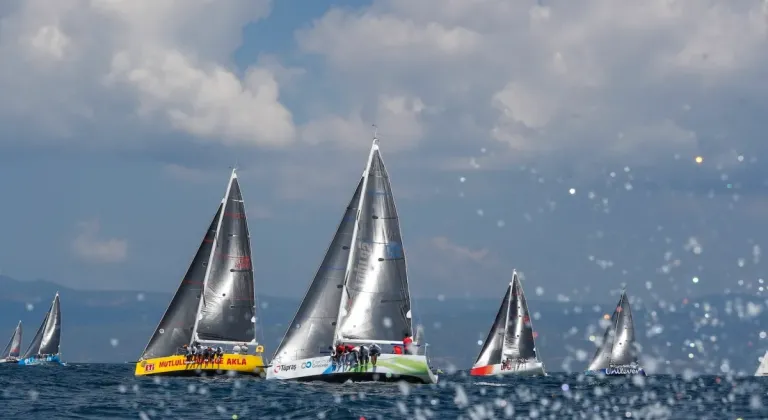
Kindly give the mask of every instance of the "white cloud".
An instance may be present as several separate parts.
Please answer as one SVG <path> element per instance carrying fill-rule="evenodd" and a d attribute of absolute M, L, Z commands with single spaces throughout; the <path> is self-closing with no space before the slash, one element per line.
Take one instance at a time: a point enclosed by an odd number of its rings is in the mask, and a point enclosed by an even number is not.
<path fill-rule="evenodd" d="M 478 250 L 474 250 L 470 248 L 453 243 L 452 241 L 445 237 L 440 236 L 432 238 L 431 241 L 432 246 L 444 253 L 448 254 L 452 259 L 465 260 L 469 260 L 476 263 L 484 262 L 489 257 L 489 250 L 484 248 Z"/>
<path fill-rule="evenodd" d="M 741 95 L 761 98 L 754 89 L 768 69 L 768 49 L 764 48 L 768 27 L 766 6 L 755 1 L 679 0 L 622 1 L 608 0 L 552 0 L 542 5 L 504 0 L 377 0 L 360 10 L 334 9 L 296 36 L 303 51 L 323 56 L 330 67 L 343 76 L 344 89 L 357 100 L 354 107 L 377 106 L 382 95 L 402 91 L 439 111 L 437 118 L 419 119 L 418 138 L 447 137 L 460 141 L 495 139 L 514 150 L 536 153 L 588 150 L 592 159 L 620 156 L 626 161 L 666 153 L 694 153 L 714 113 L 711 106 L 682 111 L 684 105 L 697 101 L 716 102 Z M 355 132 L 340 122 L 353 121 L 343 112 L 325 117 L 324 137 Z M 723 122 L 725 132 L 739 127 Z M 395 120 L 397 128 L 405 123 Z"/>
<path fill-rule="evenodd" d="M 132 125 L 132 108 L 140 123 L 156 130 L 165 126 L 203 141 L 270 146 L 284 145 L 293 141 L 295 137 L 292 115 L 280 102 L 278 82 L 272 69 L 257 65 L 247 70 L 241 79 L 231 67 L 231 55 L 240 44 L 242 28 L 248 23 L 266 17 L 270 10 L 270 0 L 250 0 L 219 2 L 204 0 L 56 0 L 29 0 L 20 3 L 18 7 L 0 11 L 0 55 L 3 63 L 0 67 L 0 119 L 22 123 L 26 127 L 34 127 L 50 137 L 70 137 L 77 133 L 79 125 Z"/>
<path fill-rule="evenodd" d="M 304 142 L 311 144 L 316 144 L 326 142 L 335 142 L 350 150 L 369 149 L 373 131 L 372 125 L 369 121 L 373 121 L 380 127 L 378 130 L 381 141 L 386 144 L 387 151 L 398 151 L 411 148 L 423 137 L 422 116 L 426 108 L 420 98 L 407 95 L 383 95 L 379 96 L 376 105 L 376 111 L 371 118 L 364 118 L 363 114 L 359 108 L 346 117 L 342 117 L 335 115 L 326 115 L 312 120 L 303 127 L 301 137 Z"/>
<path fill-rule="evenodd" d="M 97 220 L 78 223 L 79 234 L 72 240 L 71 249 L 75 256 L 85 261 L 93 263 L 118 263 L 124 261 L 127 256 L 128 246 L 126 240 L 111 238 L 107 239 L 99 237 L 100 225 Z"/>

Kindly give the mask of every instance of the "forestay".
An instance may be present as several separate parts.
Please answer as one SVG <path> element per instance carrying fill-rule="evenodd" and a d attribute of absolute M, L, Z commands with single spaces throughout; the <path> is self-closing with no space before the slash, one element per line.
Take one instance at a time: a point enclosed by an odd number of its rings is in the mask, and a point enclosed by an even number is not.
<path fill-rule="evenodd" d="M 347 263 L 349 257 L 355 220 L 363 182 L 361 178 L 338 226 L 334 236 L 298 310 L 275 353 L 275 359 L 283 363 L 327 354 L 333 342 Z"/>
<path fill-rule="evenodd" d="M 512 285 L 508 285 L 507 289 L 494 321 L 488 334 L 483 344 L 483 346 L 474 365 L 476 367 L 493 365 L 501 363 L 502 355 L 502 350 L 504 346 L 504 339 L 510 305 L 510 300 Z"/>
<path fill-rule="evenodd" d="M 174 355 L 180 347 L 191 342 L 192 334 L 203 286 L 205 275 L 222 209 L 220 204 L 210 224 L 184 277 L 153 335 L 143 352 L 141 358 L 146 359 Z"/>

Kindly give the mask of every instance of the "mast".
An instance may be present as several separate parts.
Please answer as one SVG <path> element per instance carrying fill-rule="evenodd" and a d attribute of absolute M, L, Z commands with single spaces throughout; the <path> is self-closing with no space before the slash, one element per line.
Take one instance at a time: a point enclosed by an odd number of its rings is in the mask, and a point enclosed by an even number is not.
<path fill-rule="evenodd" d="M 203 284 L 194 323 L 190 344 L 196 341 L 199 341 L 197 332 L 201 313 L 205 298 L 205 290 L 207 286 L 213 261 L 215 254 L 223 217 L 226 210 L 226 204 L 229 197 L 233 179 L 236 179 L 236 169 L 233 168 L 225 195 L 221 202 L 222 209 L 219 215 L 215 234 L 212 245 L 211 252 L 208 259 L 205 275 L 203 280 Z"/>
<path fill-rule="evenodd" d="M 626 296 L 624 287 L 616 310 L 620 312 L 617 317 L 613 329 L 613 339 L 611 347 L 611 355 L 609 359 L 609 365 L 613 363 L 613 354 L 612 356 L 613 351 L 616 346 L 616 342 L 618 337 L 618 330 L 619 322 L 624 315 L 623 312 L 622 304 Z"/>
<path fill-rule="evenodd" d="M 502 351 L 501 352 L 501 361 L 503 361 L 504 355 L 504 350 L 506 342 L 508 326 L 509 322 L 509 312 L 511 307 L 512 295 L 514 288 L 514 279 L 517 274 L 513 268 L 513 274 L 512 281 L 510 281 L 509 286 L 507 300 L 508 300 L 507 305 L 507 309 L 501 344 Z"/>
<path fill-rule="evenodd" d="M 357 252 L 357 239 L 362 208 L 367 192 L 368 177 L 373 157 L 375 152 L 378 148 L 377 130 L 374 124 L 374 134 L 371 147 L 365 169 L 362 175 L 363 179 L 363 183 L 355 217 L 355 221 L 352 234 L 350 250 L 345 270 L 344 281 L 342 285 L 342 295 L 339 304 L 339 310 L 337 314 L 334 336 L 334 340 L 340 340 L 339 331 L 342 315 L 343 307 L 348 293 L 347 286 L 351 269 Z"/>

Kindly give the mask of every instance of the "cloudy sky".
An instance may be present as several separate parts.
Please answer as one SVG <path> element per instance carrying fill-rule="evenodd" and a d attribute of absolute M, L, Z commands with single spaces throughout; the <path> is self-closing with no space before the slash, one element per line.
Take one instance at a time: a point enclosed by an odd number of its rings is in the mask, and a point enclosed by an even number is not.
<path fill-rule="evenodd" d="M 8 0 L 0 3 L 0 272 L 21 279 L 44 278 L 77 288 L 174 290 L 223 194 L 231 166 L 238 165 L 250 221 L 259 293 L 300 297 L 314 273 L 363 168 L 373 123 L 377 123 L 402 222 L 412 290 L 416 296 L 496 296 L 502 293 L 514 267 L 524 272 L 528 294 L 610 302 L 623 283 L 639 298 L 677 298 L 730 291 L 759 293 L 761 276 L 768 279 L 761 254 L 768 212 L 768 142 L 765 137 L 768 108 L 768 3 L 757 0 L 372 0 L 241 0 Z"/>

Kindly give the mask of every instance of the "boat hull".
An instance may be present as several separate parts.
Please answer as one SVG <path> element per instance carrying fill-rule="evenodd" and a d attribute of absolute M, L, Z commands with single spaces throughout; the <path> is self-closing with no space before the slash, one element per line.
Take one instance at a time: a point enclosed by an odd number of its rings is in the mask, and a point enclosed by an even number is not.
<path fill-rule="evenodd" d="M 18 360 L 17 364 L 26 366 L 47 365 L 60 365 L 64 366 L 66 363 L 62 362 L 59 355 L 52 355 L 40 358 L 32 357 Z"/>
<path fill-rule="evenodd" d="M 542 362 L 535 360 L 528 360 L 521 363 L 514 363 L 508 366 L 502 366 L 502 364 L 497 364 L 484 366 L 474 367 L 470 370 L 470 376 L 505 376 L 509 375 L 530 376 L 547 376 Z"/>
<path fill-rule="evenodd" d="M 0 359 L 0 364 L 18 364 L 18 359 L 16 358 L 7 358 L 3 359 Z"/>
<path fill-rule="evenodd" d="M 593 370 L 587 370 L 584 375 L 591 376 L 597 376 L 601 375 L 608 376 L 633 376 L 637 375 L 642 376 L 647 376 L 643 368 L 639 366 L 618 366 L 601 369 Z"/>
<path fill-rule="evenodd" d="M 185 355 L 178 355 L 147 359 L 136 363 L 135 376 L 174 376 L 197 375 L 225 375 L 234 373 L 248 375 L 263 376 L 265 366 L 261 355 L 246 355 L 225 353 L 222 357 L 211 361 L 199 363 L 187 361 Z"/>
<path fill-rule="evenodd" d="M 437 383 L 438 378 L 429 367 L 426 356 L 420 355 L 401 355 L 385 354 L 379 356 L 375 367 L 371 362 L 349 366 L 333 363 L 329 356 L 297 360 L 284 363 L 274 362 L 267 370 L 267 380 L 276 380 L 317 381 L 334 382 L 342 382 L 351 381 L 355 382 L 376 381 L 384 382 L 401 381 L 416 383 Z"/>

